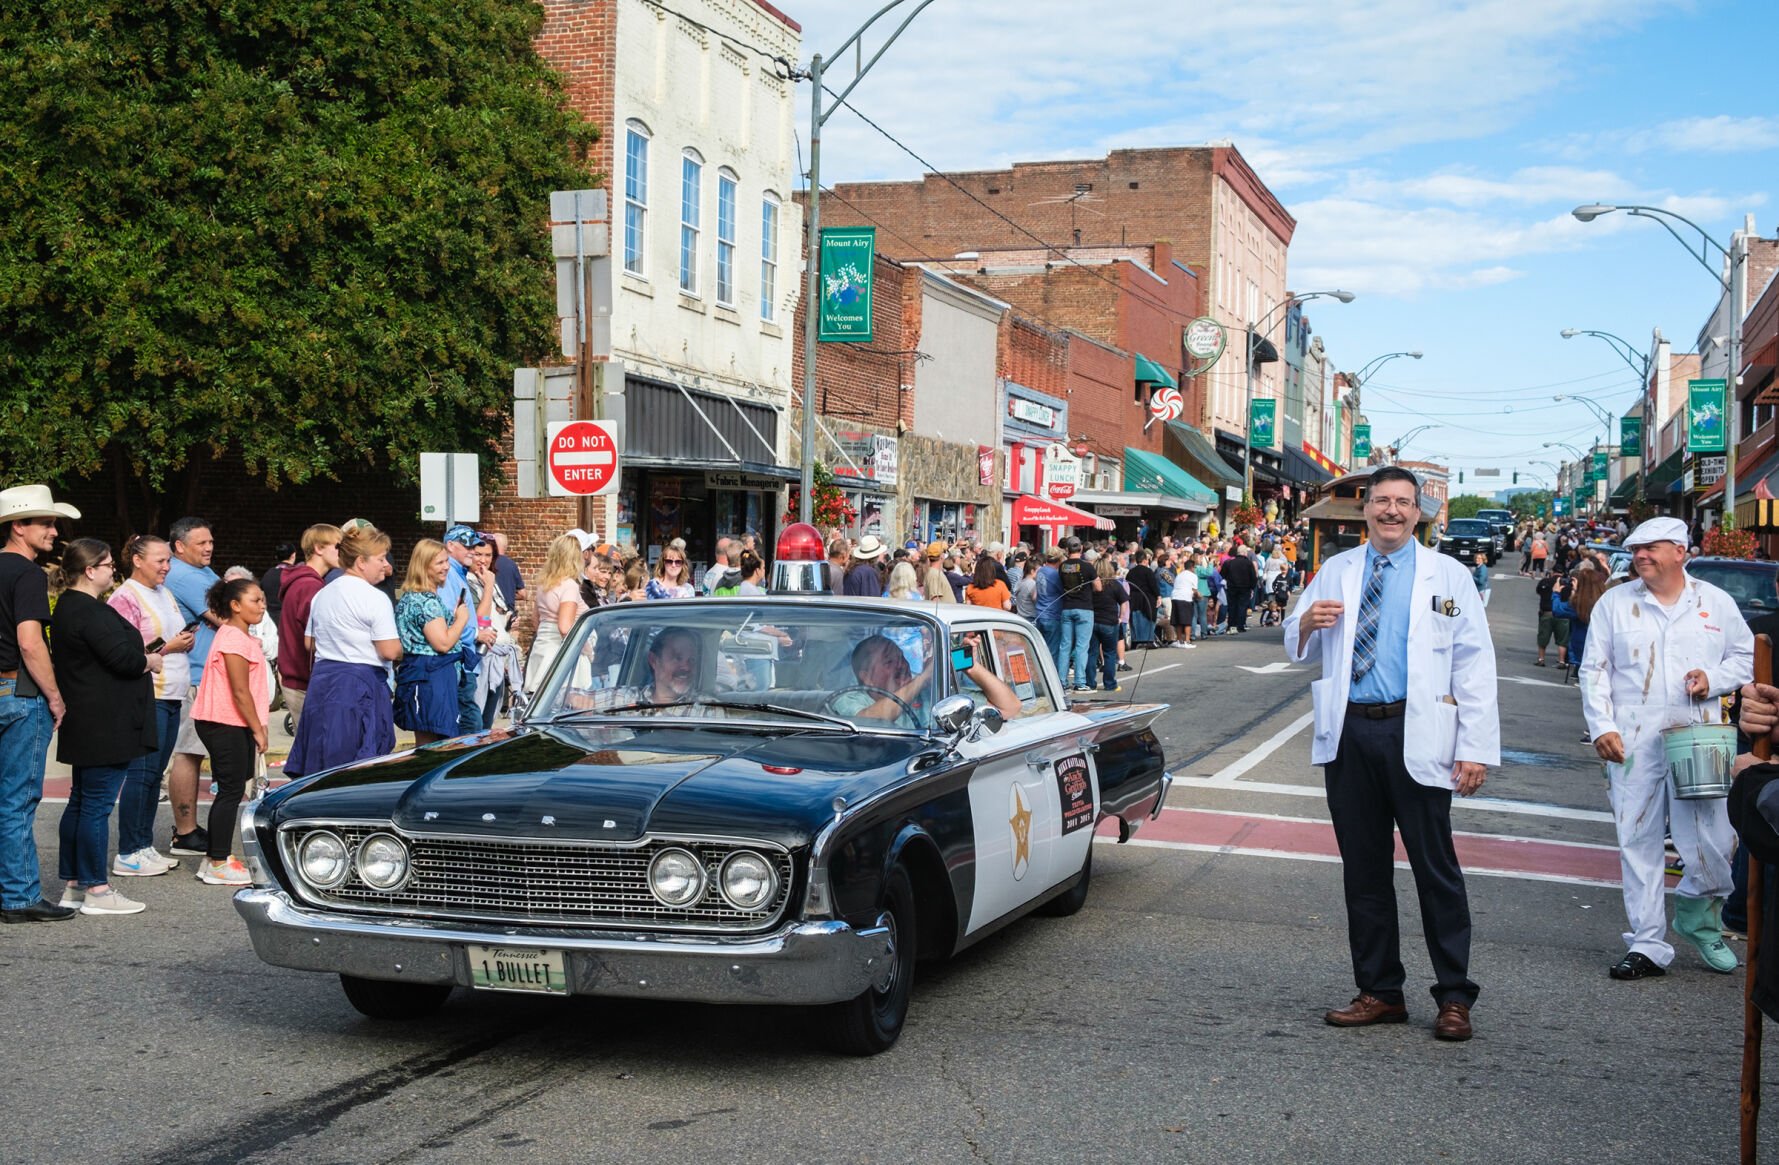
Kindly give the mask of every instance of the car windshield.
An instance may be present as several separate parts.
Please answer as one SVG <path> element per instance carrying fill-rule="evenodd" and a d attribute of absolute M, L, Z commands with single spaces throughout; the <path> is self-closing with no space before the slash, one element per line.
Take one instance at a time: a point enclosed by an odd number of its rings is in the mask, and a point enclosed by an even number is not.
<path fill-rule="evenodd" d="M 792 602 L 707 600 L 692 604 L 627 603 L 598 609 L 583 617 L 570 632 L 526 713 L 527 721 L 610 716 L 667 716 L 692 719 L 767 720 L 822 730 L 924 731 L 935 699 L 935 625 L 919 615 L 896 610 L 892 603 L 870 612 Z"/>
<path fill-rule="evenodd" d="M 1493 522 L 1508 522 L 1512 521 L 1511 512 L 1504 510 L 1482 510 L 1477 512 L 1476 518 L 1482 520 Z"/>
<path fill-rule="evenodd" d="M 1454 536 L 1477 536 L 1490 532 L 1487 523 L 1479 519 L 1459 519 L 1451 521 L 1447 529 L 1447 533 Z"/>
<path fill-rule="evenodd" d="M 1779 610 L 1779 599 L 1775 593 L 1775 573 L 1779 568 L 1771 564 L 1695 561 L 1687 565 L 1688 573 L 1727 592 L 1744 613 L 1765 613 Z"/>

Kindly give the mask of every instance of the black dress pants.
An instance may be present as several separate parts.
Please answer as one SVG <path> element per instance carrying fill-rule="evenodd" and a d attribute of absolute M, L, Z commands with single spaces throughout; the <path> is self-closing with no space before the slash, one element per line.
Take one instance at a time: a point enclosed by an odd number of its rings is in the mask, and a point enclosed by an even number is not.
<path fill-rule="evenodd" d="M 1354 979 L 1358 990 L 1390 1003 L 1402 1003 L 1405 971 L 1400 958 L 1400 932 L 1394 881 L 1394 830 L 1399 828 L 1416 885 L 1427 946 L 1437 982 L 1430 990 L 1436 1002 L 1473 1003 L 1480 989 L 1468 976 L 1471 924 L 1465 884 L 1453 845 L 1450 821 L 1452 791 L 1420 785 L 1409 775 L 1403 761 L 1405 718 L 1373 719 L 1348 712 L 1336 760 L 1325 766 L 1327 798 L 1342 861 Z"/>
<path fill-rule="evenodd" d="M 1227 590 L 1230 607 L 1229 614 L 1230 628 L 1235 631 L 1245 631 L 1247 627 L 1247 617 L 1253 593 L 1252 587 L 1240 587 L 1228 586 Z"/>

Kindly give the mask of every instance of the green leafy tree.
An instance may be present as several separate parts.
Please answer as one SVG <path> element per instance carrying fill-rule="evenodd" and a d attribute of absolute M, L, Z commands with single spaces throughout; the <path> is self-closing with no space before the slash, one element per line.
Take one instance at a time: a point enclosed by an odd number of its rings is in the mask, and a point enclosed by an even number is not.
<path fill-rule="evenodd" d="M 1473 518 L 1480 509 L 1501 508 L 1493 499 L 1471 494 L 1462 494 L 1448 499 L 1448 515 L 1450 519 Z"/>
<path fill-rule="evenodd" d="M 119 507 L 194 504 L 205 464 L 233 454 L 270 486 L 304 482 L 354 463 L 389 468 L 395 480 L 412 480 L 424 449 L 494 451 L 509 398 L 511 366 L 546 354 L 555 324 L 546 220 L 548 191 L 591 184 L 584 158 L 596 131 L 563 106 L 560 82 L 532 47 L 542 10 L 519 0 L 41 0 L 7 6 L 0 44 L 0 405 L 10 481 L 117 474 Z"/>

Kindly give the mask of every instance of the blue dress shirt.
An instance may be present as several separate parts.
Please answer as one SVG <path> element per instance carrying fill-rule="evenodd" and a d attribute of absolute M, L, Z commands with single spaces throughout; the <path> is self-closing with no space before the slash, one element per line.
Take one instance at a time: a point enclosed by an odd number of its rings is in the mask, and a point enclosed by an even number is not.
<path fill-rule="evenodd" d="M 1389 564 L 1384 569 L 1374 665 L 1363 678 L 1352 683 L 1349 700 L 1362 703 L 1392 703 L 1406 698 L 1407 674 L 1407 653 L 1416 548 L 1412 538 L 1395 552 L 1382 556 L 1368 543 L 1360 580 L 1360 606 L 1375 560 L 1381 557 Z M 1357 620 L 1360 614 L 1356 608 L 1352 616 Z"/>
<path fill-rule="evenodd" d="M 472 617 L 467 620 L 459 638 L 459 649 L 467 649 L 468 657 L 476 656 L 476 637 L 479 627 L 477 618 L 473 617 L 475 604 L 468 592 L 467 569 L 453 558 L 449 563 L 449 570 L 446 581 L 435 591 L 445 608 L 447 623 L 455 617 L 456 609 L 460 596 L 472 607 Z"/>

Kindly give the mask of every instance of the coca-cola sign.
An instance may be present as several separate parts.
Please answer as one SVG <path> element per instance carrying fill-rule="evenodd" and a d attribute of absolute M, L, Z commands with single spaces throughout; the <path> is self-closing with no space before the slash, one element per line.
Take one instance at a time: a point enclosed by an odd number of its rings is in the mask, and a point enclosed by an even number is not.
<path fill-rule="evenodd" d="M 1045 493 L 1054 500 L 1063 500 L 1073 496 L 1079 487 L 1081 474 L 1081 460 L 1061 443 L 1052 443 L 1045 449 Z"/>

